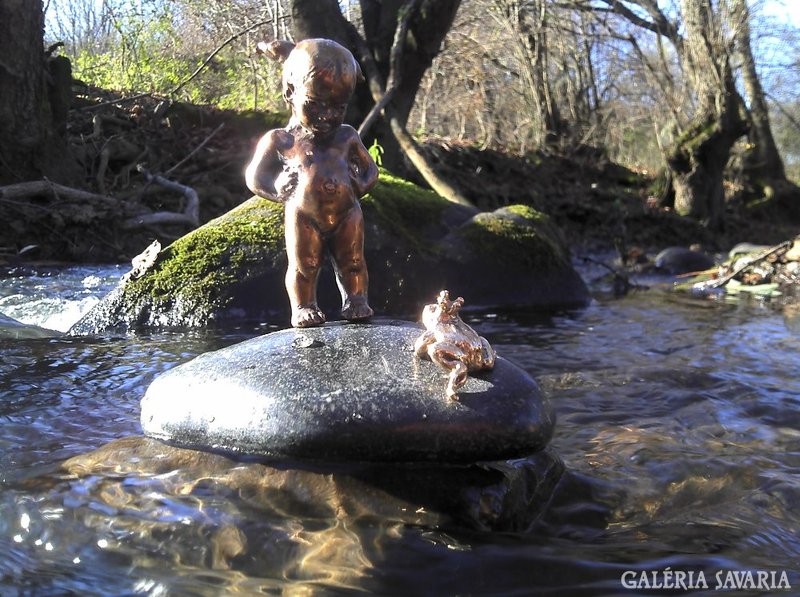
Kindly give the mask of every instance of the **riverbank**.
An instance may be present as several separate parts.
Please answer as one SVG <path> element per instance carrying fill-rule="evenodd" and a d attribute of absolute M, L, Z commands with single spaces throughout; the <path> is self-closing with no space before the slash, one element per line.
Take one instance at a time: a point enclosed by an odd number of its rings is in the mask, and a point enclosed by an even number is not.
<path fill-rule="evenodd" d="M 283 123 L 286 115 L 235 112 L 141 97 L 133 101 L 105 91 L 87 88 L 77 95 L 68 124 L 71 151 L 86 175 L 72 187 L 15 190 L 0 197 L 7 224 L 0 231 L 0 268 L 31 265 L 128 262 L 156 238 L 164 245 L 249 199 L 242 172 L 261 133 Z M 731 182 L 727 187 L 729 195 L 727 229 L 714 234 L 699 223 L 657 206 L 657 182 L 651 172 L 636 172 L 614 163 L 595 150 L 586 147 L 560 154 L 539 152 L 517 156 L 446 139 L 426 139 L 422 147 L 438 171 L 483 211 L 522 203 L 549 215 L 575 253 L 583 255 L 615 249 L 620 255 L 655 255 L 662 247 L 698 245 L 709 251 L 725 251 L 740 241 L 771 245 L 796 235 L 800 222 L 794 210 L 758 201 Z"/>

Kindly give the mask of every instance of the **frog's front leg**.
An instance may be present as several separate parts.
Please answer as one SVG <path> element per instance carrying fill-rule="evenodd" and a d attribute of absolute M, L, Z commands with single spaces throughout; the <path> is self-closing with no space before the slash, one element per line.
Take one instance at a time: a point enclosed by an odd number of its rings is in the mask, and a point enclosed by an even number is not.
<path fill-rule="evenodd" d="M 428 354 L 428 347 L 435 341 L 435 334 L 427 329 L 423 334 L 416 339 L 414 349 L 416 356 L 420 358 L 425 358 Z"/>
<path fill-rule="evenodd" d="M 480 336 L 482 357 L 481 369 L 493 369 L 496 361 L 496 352 L 489 343 L 486 338 Z"/>
<path fill-rule="evenodd" d="M 467 383 L 468 367 L 462 360 L 463 352 L 457 345 L 447 342 L 438 342 L 428 346 L 428 354 L 432 361 L 438 365 L 450 371 L 446 394 L 451 400 L 457 400 L 456 391 Z"/>

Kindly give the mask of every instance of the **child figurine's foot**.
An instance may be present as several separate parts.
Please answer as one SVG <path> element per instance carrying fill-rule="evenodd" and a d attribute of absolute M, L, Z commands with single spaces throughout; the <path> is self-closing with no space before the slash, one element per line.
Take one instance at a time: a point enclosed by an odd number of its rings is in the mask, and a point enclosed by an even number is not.
<path fill-rule="evenodd" d="M 344 318 L 351 321 L 356 320 L 368 319 L 375 313 L 369 306 L 365 298 L 355 298 L 353 299 L 347 299 L 344 304 L 341 313 Z"/>
<path fill-rule="evenodd" d="M 293 310 L 291 321 L 292 327 L 311 327 L 323 324 L 326 320 L 325 316 L 322 312 L 316 305 L 306 307 L 301 306 Z"/>

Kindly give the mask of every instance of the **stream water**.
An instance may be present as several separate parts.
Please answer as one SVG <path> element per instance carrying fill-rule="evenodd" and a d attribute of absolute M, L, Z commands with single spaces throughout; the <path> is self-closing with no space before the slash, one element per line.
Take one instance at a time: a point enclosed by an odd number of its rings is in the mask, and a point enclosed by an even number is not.
<path fill-rule="evenodd" d="M 469 322 L 505 356 L 526 369 L 550 396 L 559 418 L 552 447 L 567 467 L 548 508 L 530 528 L 501 532 L 462 528 L 362 491 L 355 506 L 346 484 L 333 475 L 286 466 L 270 471 L 272 482 L 266 487 L 252 465 L 230 463 L 219 457 L 176 457 L 155 469 L 134 446 L 93 456 L 94 467 L 64 467 L 64 462 L 120 441 L 140 442 L 139 401 L 154 376 L 192 357 L 271 330 L 270 326 L 88 338 L 0 339 L 0 595 L 91 595 L 348 594 L 353 591 L 410 595 L 570 595 L 665 594 L 652 585 L 674 587 L 673 594 L 706 594 L 720 587 L 734 594 L 800 594 L 800 313 L 795 305 L 697 300 L 655 289 L 618 299 L 600 296 L 586 309 L 552 315 L 503 313 L 473 316 Z M 110 267 L 68 269 L 0 279 L 0 312 L 25 322 L 64 330 L 114 284 L 124 270 Z"/>

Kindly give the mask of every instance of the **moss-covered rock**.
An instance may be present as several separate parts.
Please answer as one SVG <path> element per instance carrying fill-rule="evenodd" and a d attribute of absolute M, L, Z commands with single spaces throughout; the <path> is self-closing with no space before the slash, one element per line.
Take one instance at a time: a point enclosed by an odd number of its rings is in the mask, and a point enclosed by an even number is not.
<path fill-rule="evenodd" d="M 487 213 L 453 204 L 408 182 L 384 173 L 373 191 L 362 200 L 366 233 L 366 257 L 370 273 L 370 302 L 377 314 L 414 317 L 443 287 L 467 298 L 467 307 L 548 307 L 584 304 L 588 298 L 586 287 L 571 266 L 567 249 L 547 217 L 527 206 L 514 206 Z M 253 320 L 288 323 L 289 307 L 283 281 L 286 268 L 282 205 L 255 196 L 238 207 L 181 238 L 161 251 L 146 271 L 123 282 L 70 330 L 72 334 L 98 333 L 110 329 L 134 329 L 151 326 L 200 326 L 232 320 Z M 322 273 L 319 285 L 319 302 L 330 318 L 337 318 L 341 300 L 329 266 Z"/>
<path fill-rule="evenodd" d="M 558 229 L 553 225 L 548 216 L 528 206 L 514 205 L 489 212 L 479 213 L 445 237 L 439 244 L 444 265 L 442 286 L 466 296 L 468 303 L 478 307 L 549 307 L 584 304 L 589 298 L 585 284 L 572 267 L 569 252 Z"/>

